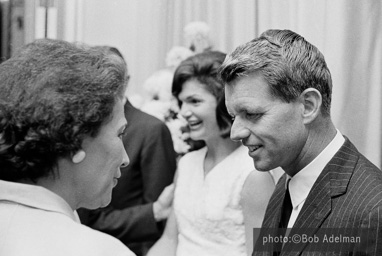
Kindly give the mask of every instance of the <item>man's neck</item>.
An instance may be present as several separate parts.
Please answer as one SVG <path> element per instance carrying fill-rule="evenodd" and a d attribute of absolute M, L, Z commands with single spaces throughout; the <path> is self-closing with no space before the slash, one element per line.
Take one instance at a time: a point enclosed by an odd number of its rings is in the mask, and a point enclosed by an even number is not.
<path fill-rule="evenodd" d="M 290 167 L 283 168 L 286 173 L 292 177 L 306 166 L 316 158 L 329 144 L 334 138 L 337 132 L 337 131 L 330 119 L 326 120 L 326 121 L 314 124 L 313 122 L 310 127 L 307 139 L 304 146 L 296 160 L 294 165 Z"/>

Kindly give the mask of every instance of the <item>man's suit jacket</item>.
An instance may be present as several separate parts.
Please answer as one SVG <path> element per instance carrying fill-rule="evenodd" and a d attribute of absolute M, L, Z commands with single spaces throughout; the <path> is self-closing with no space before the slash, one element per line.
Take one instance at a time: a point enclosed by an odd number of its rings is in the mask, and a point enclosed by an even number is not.
<path fill-rule="evenodd" d="M 353 233 L 360 235 L 360 231 L 368 231 L 368 237 L 362 236 L 361 243 L 355 243 L 344 250 L 350 250 L 349 254 L 343 250 L 340 254 L 338 247 L 336 247 L 337 255 L 382 255 L 382 172 L 362 155 L 358 151 L 352 143 L 346 138 L 345 143 L 325 167 L 312 188 L 289 234 L 289 238 L 293 238 L 295 234 L 323 238 L 323 232 L 328 232 L 332 228 L 331 232 L 341 234 L 351 228 Z M 274 238 L 277 234 L 285 192 L 286 175 L 284 174 L 280 179 L 277 185 L 268 205 L 262 226 L 261 233 L 254 250 L 253 255 L 273 255 L 275 248 L 275 244 L 269 243 L 265 245 L 263 238 L 271 233 Z M 288 239 L 281 251 L 281 255 L 324 255 L 323 250 L 329 250 L 329 246 L 336 246 L 329 243 L 324 246 L 323 239 L 318 244 L 305 242 L 295 243 Z M 365 254 L 356 252 L 362 250 Z"/>
<path fill-rule="evenodd" d="M 160 237 L 164 225 L 157 224 L 153 215 L 152 204 L 158 197 L 165 187 L 173 182 L 173 179 L 176 168 L 176 157 L 170 132 L 166 125 L 160 120 L 133 107 L 128 100 L 125 105 L 125 114 L 128 124 L 125 136 L 123 138 L 124 145 L 130 160 L 130 164 L 121 170 L 122 175 L 118 181 L 118 185 L 113 189 L 112 200 L 108 207 L 92 211 L 81 210 L 80 215 L 81 220 L 84 224 L 118 238 L 138 255 L 142 255 L 140 242 L 148 242 L 151 244 Z"/>

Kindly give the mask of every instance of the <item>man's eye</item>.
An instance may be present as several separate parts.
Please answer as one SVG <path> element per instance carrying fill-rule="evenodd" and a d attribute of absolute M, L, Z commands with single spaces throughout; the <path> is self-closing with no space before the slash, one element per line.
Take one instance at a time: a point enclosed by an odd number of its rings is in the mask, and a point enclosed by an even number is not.
<path fill-rule="evenodd" d="M 263 114 L 261 113 L 246 113 L 247 120 L 248 119 L 250 119 L 255 120 L 260 118 Z"/>

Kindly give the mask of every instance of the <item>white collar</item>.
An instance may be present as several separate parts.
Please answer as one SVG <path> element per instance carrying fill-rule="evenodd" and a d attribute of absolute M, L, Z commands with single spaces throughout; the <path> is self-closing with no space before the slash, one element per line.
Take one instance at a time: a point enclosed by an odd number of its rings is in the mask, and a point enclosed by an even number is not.
<path fill-rule="evenodd" d="M 342 146 L 344 143 L 346 141 L 338 129 L 334 138 L 320 154 L 312 161 L 295 175 L 291 178 L 288 174 L 286 184 L 289 179 L 291 179 L 289 183 L 289 190 L 293 207 L 294 208 L 304 202 L 308 195 L 315 182 L 325 167 Z"/>
<path fill-rule="evenodd" d="M 69 205 L 63 198 L 51 191 L 41 186 L 35 185 L 28 185 L 28 184 L 12 182 L 0 180 L 0 201 L 9 201 L 28 206 L 30 207 L 63 214 L 69 217 L 75 221 L 80 222 L 77 212 L 72 209 Z"/>

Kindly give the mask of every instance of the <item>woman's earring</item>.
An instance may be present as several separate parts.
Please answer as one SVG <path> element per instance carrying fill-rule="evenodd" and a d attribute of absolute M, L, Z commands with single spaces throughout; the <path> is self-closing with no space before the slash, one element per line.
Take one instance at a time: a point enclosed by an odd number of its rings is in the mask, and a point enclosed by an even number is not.
<path fill-rule="evenodd" d="M 81 150 L 80 150 L 74 155 L 73 155 L 72 159 L 73 163 L 76 163 L 77 164 L 83 161 L 86 155 L 85 151 Z"/>

